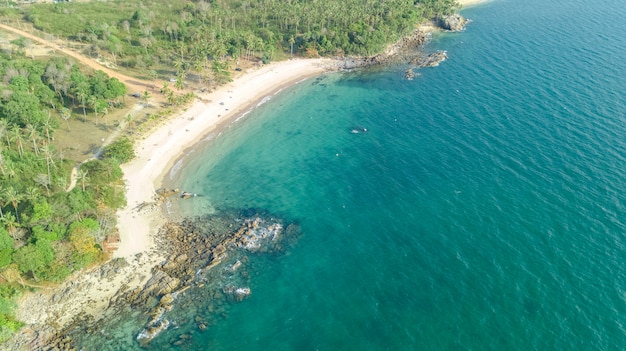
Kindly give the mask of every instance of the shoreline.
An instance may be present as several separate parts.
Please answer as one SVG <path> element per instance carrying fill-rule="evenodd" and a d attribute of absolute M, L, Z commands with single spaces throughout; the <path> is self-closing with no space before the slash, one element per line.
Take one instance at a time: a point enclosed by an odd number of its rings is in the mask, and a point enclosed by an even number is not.
<path fill-rule="evenodd" d="M 167 223 L 169 216 L 162 205 L 154 201 L 156 189 L 168 183 L 166 179 L 174 165 L 209 134 L 233 121 L 237 117 L 251 110 L 266 97 L 309 78 L 339 69 L 335 60 L 320 58 L 316 59 L 295 59 L 273 63 L 246 72 L 229 83 L 210 92 L 199 94 L 199 98 L 188 107 L 169 117 L 160 125 L 142 135 L 135 143 L 136 158 L 122 166 L 127 198 L 127 206 L 117 212 L 120 243 L 110 260 L 100 265 L 74 273 L 58 286 L 22 296 L 15 314 L 26 325 L 4 345 L 16 350 L 29 349 L 38 349 L 46 346 L 46 341 L 72 323 L 76 317 L 88 315 L 97 318 L 105 316 L 107 307 L 124 291 L 144 286 L 151 276 L 151 269 L 168 259 L 157 247 L 158 231 Z"/>
<path fill-rule="evenodd" d="M 172 218 L 163 205 L 156 200 L 156 189 L 172 185 L 171 173 L 174 167 L 185 162 L 186 153 L 192 150 L 210 134 L 226 126 L 235 119 L 246 114 L 267 97 L 271 97 L 283 89 L 315 76 L 342 69 L 342 61 L 325 58 L 309 59 L 297 58 L 249 69 L 232 81 L 210 92 L 197 94 L 199 98 L 185 108 L 164 119 L 160 125 L 142 134 L 135 142 L 136 158 L 122 166 L 126 191 L 127 205 L 117 213 L 120 241 L 110 260 L 101 265 L 82 271 L 76 272 L 60 285 L 52 289 L 23 295 L 16 314 L 27 325 L 5 345 L 13 345 L 15 349 L 35 349 L 45 345 L 45 341 L 70 324 L 78 316 L 102 317 L 107 314 L 106 308 L 122 292 L 143 286 L 151 276 L 152 268 L 166 261 L 165 254 L 157 249 L 158 231 Z M 465 0 L 460 2 L 464 7 L 486 1 L 484 0 Z"/>
<path fill-rule="evenodd" d="M 120 235 L 120 244 L 112 258 L 131 258 L 136 254 L 150 250 L 154 245 L 153 235 L 166 221 L 166 217 L 160 208 L 143 209 L 140 215 L 137 207 L 153 202 L 156 189 L 170 184 L 167 177 L 171 170 L 185 155 L 191 149 L 210 133 L 250 110 L 267 96 L 271 96 L 280 90 L 317 75 L 336 69 L 335 61 L 331 59 L 294 59 L 286 61 L 276 62 L 248 72 L 229 83 L 218 88 L 214 92 L 199 94 L 200 100 L 195 102 L 188 108 L 173 116 L 135 144 L 136 158 L 122 167 L 126 189 L 127 206 L 118 211 L 118 228 Z"/>
<path fill-rule="evenodd" d="M 457 0 L 457 2 L 462 6 L 462 10 L 463 9 L 480 4 L 488 1 L 490 0 Z"/>

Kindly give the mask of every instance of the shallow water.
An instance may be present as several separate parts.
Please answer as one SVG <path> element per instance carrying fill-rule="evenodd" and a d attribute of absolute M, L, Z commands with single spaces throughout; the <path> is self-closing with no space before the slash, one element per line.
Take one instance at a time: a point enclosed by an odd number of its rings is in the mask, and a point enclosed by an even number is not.
<path fill-rule="evenodd" d="M 533 0 L 521 2 L 497 0 L 463 11 L 474 21 L 464 33 L 446 33 L 436 36 L 429 49 L 447 49 L 450 59 L 437 68 L 420 70 L 421 76 L 410 82 L 402 79 L 406 67 L 328 75 L 300 83 L 269 100 L 194 153 L 194 159 L 177 173 L 181 189 L 205 195 L 182 203 L 188 213 L 205 213 L 227 208 L 261 208 L 302 227 L 302 238 L 282 255 L 251 254 L 246 267 L 251 295 L 246 300 L 226 304 L 205 332 L 184 320 L 153 341 L 149 349 L 165 349 L 183 333 L 191 337 L 173 349 L 249 350 L 340 349 L 383 350 L 414 349 L 533 350 L 618 350 L 624 348 L 626 316 L 625 192 L 626 77 L 626 23 L 606 18 L 624 18 L 626 10 L 618 0 L 590 1 Z M 128 341 L 139 332 L 127 327 Z M 204 309 L 188 310 L 189 320 Z M 367 133 L 351 133 L 352 128 L 367 128 Z"/>

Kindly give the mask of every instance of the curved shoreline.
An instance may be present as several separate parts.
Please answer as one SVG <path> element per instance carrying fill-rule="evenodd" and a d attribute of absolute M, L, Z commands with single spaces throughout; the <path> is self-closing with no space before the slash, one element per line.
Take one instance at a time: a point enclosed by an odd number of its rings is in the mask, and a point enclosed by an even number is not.
<path fill-rule="evenodd" d="M 21 300 L 16 318 L 25 322 L 27 326 L 6 345 L 14 345 L 13 349 L 38 349 L 46 339 L 70 324 L 78 315 L 103 316 L 111 302 L 121 292 L 141 286 L 150 278 L 152 267 L 163 262 L 166 258 L 156 247 L 155 240 L 159 230 L 168 220 L 161 206 L 155 205 L 156 189 L 169 184 L 168 177 L 173 168 L 191 150 L 209 134 L 233 121 L 237 117 L 244 115 L 264 99 L 287 87 L 323 73 L 340 69 L 342 62 L 329 59 L 292 59 L 248 70 L 241 76 L 209 93 L 199 94 L 200 98 L 187 108 L 164 120 L 160 126 L 144 135 L 135 143 L 136 159 L 122 166 L 128 205 L 117 212 L 120 243 L 113 255 L 114 260 L 86 271 L 76 272 L 59 286 L 49 291 L 25 295 Z M 485 0 L 467 0 L 459 2 L 465 7 Z M 129 264 L 122 266 L 116 258 L 120 258 Z M 107 281 L 103 285 L 103 276 Z"/>
<path fill-rule="evenodd" d="M 296 59 L 270 64 L 249 72 L 212 92 L 201 95 L 201 100 L 196 102 L 186 110 L 166 122 L 137 143 L 136 148 L 137 157 L 132 161 L 122 166 L 127 192 L 127 206 L 118 212 L 118 227 L 120 234 L 120 245 L 114 254 L 114 258 L 128 258 L 152 248 L 154 241 L 151 236 L 165 221 L 165 217 L 161 215 L 160 211 L 138 214 L 137 206 L 153 201 L 155 190 L 163 185 L 167 175 L 177 162 L 184 156 L 187 151 L 199 142 L 208 134 L 234 118 L 248 111 L 264 98 L 286 87 L 335 68 L 334 61 L 329 59 Z"/>
<path fill-rule="evenodd" d="M 30 350 L 45 347 L 48 339 L 73 322 L 76 317 L 85 315 L 97 317 L 106 314 L 107 307 L 121 292 L 144 285 L 151 276 L 151 269 L 165 260 L 164 253 L 159 251 L 155 242 L 160 228 L 167 222 L 166 215 L 160 205 L 154 205 L 155 190 L 163 185 L 168 174 L 176 163 L 191 149 L 207 135 L 251 109 L 266 97 L 308 78 L 337 69 L 337 63 L 330 59 L 295 59 L 269 64 L 257 69 L 252 69 L 234 80 L 210 93 L 200 94 L 200 99 L 184 110 L 170 117 L 154 130 L 150 131 L 135 144 L 137 156 L 134 160 L 122 166 L 127 193 L 127 206 L 119 211 L 117 228 L 120 232 L 120 243 L 111 260 L 100 266 L 74 273 L 58 286 L 52 289 L 24 295 L 20 300 L 16 316 L 27 325 L 3 345 L 16 350 Z M 139 206 L 142 204 L 152 204 L 152 206 Z"/>

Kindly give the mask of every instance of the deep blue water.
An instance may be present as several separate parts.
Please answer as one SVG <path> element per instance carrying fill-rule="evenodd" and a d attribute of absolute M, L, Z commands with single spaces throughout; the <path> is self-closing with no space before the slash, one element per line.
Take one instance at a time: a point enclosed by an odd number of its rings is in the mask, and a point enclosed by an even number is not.
<path fill-rule="evenodd" d="M 626 177 L 626 60 L 626 21 L 626 7 L 621 1 L 495 0 L 462 12 L 473 20 L 466 32 L 438 34 L 428 48 L 447 50 L 450 58 L 438 67 L 420 70 L 421 76 L 412 81 L 403 80 L 404 66 L 379 70 L 332 74 L 304 82 L 279 94 L 216 137 L 182 171 L 181 188 L 207 196 L 186 203 L 189 211 L 203 213 L 228 208 L 261 208 L 302 226 L 302 237 L 284 255 L 252 255 L 247 264 L 252 295 L 242 302 L 229 304 L 205 332 L 184 320 L 152 342 L 150 349 L 165 349 L 182 334 L 192 335 L 185 344 L 172 349 L 227 350 L 626 350 Z M 353 134 L 349 131 L 355 126 L 368 128 L 368 133 Z M 189 316 L 203 315 L 200 304 Z"/>

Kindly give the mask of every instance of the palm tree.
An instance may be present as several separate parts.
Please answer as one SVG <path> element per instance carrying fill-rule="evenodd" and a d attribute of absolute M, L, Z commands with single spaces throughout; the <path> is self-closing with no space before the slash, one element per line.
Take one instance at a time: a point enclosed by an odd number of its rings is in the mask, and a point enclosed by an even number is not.
<path fill-rule="evenodd" d="M 160 91 L 162 95 L 163 94 L 165 96 L 171 91 L 171 87 L 170 89 L 169 86 L 168 82 L 163 82 L 163 86 Z"/>
<path fill-rule="evenodd" d="M 77 94 L 77 96 L 80 102 L 81 102 L 84 118 L 85 121 L 86 119 L 86 112 L 85 108 L 88 97 L 88 96 L 85 92 L 79 91 Z"/>
<path fill-rule="evenodd" d="M 4 214 L 2 210 L 2 208 L 5 204 L 4 195 L 4 189 L 0 187 L 0 218 L 4 218 Z"/>
<path fill-rule="evenodd" d="M 150 92 L 146 90 L 147 91 L 144 91 L 142 96 L 141 98 L 143 101 L 145 105 L 147 105 L 151 97 L 151 96 Z"/>
<path fill-rule="evenodd" d="M 9 177 L 7 178 L 13 179 L 16 177 L 17 173 L 15 166 L 15 164 L 11 162 L 5 162 L 4 164 L 4 168 L 7 176 Z"/>
<path fill-rule="evenodd" d="M 23 138 L 21 129 L 16 125 L 13 125 L 11 132 L 14 141 L 15 141 L 18 151 L 20 158 L 23 156 L 23 143 L 22 145 Z"/>
<path fill-rule="evenodd" d="M 295 40 L 293 34 L 289 39 L 288 41 L 290 45 L 290 50 L 292 58 L 293 56 L 293 51 Z"/>
<path fill-rule="evenodd" d="M 35 176 L 34 181 L 38 184 L 46 188 L 46 190 L 49 197 L 50 195 L 50 190 L 49 186 L 52 184 L 49 182 L 49 178 L 44 174 L 40 173 Z"/>
<path fill-rule="evenodd" d="M 98 110 L 99 104 L 98 99 L 94 96 L 90 96 L 88 99 L 88 103 L 91 107 L 93 110 L 95 114 L 95 123 L 98 124 Z"/>
<path fill-rule="evenodd" d="M 71 117 L 71 110 L 67 108 L 63 107 L 59 110 L 61 117 L 66 123 L 68 132 L 70 131 L 69 122 L 68 122 Z"/>
<path fill-rule="evenodd" d="M 18 207 L 19 202 L 22 200 L 22 194 L 21 194 L 16 190 L 12 187 L 9 187 L 5 189 L 4 194 L 5 200 L 6 200 L 11 203 L 14 208 L 15 212 L 15 219 L 16 217 L 18 224 L 19 222 Z"/>
<path fill-rule="evenodd" d="M 9 148 L 10 146 L 9 131 L 7 119 L 0 119 L 0 138 L 4 135 L 6 139 L 7 145 Z"/>
<path fill-rule="evenodd" d="M 37 139 L 39 136 L 38 132 L 35 127 L 31 124 L 26 125 L 26 132 L 27 136 L 31 139 L 33 143 L 33 147 L 36 155 L 39 156 L 39 150 L 37 144 Z"/>
<path fill-rule="evenodd" d="M 43 127 L 45 131 L 47 140 L 47 144 L 50 144 L 51 142 L 51 138 L 50 131 L 53 130 L 52 122 L 50 113 L 48 113 L 48 117 L 42 124 Z"/>
<path fill-rule="evenodd" d="M 131 114 L 127 114 L 127 116 L 125 118 L 126 126 L 127 124 L 128 128 L 132 129 L 132 126 L 133 118 Z"/>
<path fill-rule="evenodd" d="M 181 70 L 177 76 L 175 84 L 175 86 L 177 89 L 182 90 L 184 87 L 184 82 L 186 78 L 187 74 L 185 70 Z"/>
<path fill-rule="evenodd" d="M 78 173 L 77 174 L 77 179 L 81 181 L 81 185 L 83 193 L 85 190 L 85 186 L 88 181 L 88 177 L 87 176 L 88 172 L 87 170 L 79 169 Z"/>
<path fill-rule="evenodd" d="M 182 58 L 178 58 L 176 59 L 175 59 L 173 64 L 177 71 L 178 72 L 179 72 L 185 68 L 185 63 Z"/>
<path fill-rule="evenodd" d="M 39 192 L 39 188 L 32 186 L 28 188 L 27 188 L 25 192 L 25 198 L 31 202 L 31 203 L 38 199 L 40 195 Z"/>
<path fill-rule="evenodd" d="M 107 115 L 108 115 L 109 111 L 107 107 L 104 107 L 102 110 L 103 115 L 102 116 L 103 120 L 104 118 L 105 120 L 105 125 L 107 125 L 106 119 L 105 119 Z"/>
<path fill-rule="evenodd" d="M 4 157 L 2 153 L 2 147 L 0 144 L 0 171 L 4 177 L 6 174 L 4 166 L 5 166 L 5 161 Z"/>
<path fill-rule="evenodd" d="M 175 96 L 174 91 L 170 90 L 169 90 L 166 97 L 169 104 L 172 105 L 173 105 L 176 99 Z"/>
<path fill-rule="evenodd" d="M 19 223 L 16 219 L 14 215 L 9 212 L 4 215 L 4 216 L 0 218 L 0 222 L 2 222 L 7 229 L 7 230 L 11 235 L 14 239 L 16 239 L 14 233 L 16 228 L 19 227 Z"/>
<path fill-rule="evenodd" d="M 45 145 L 41 150 L 46 162 L 47 167 L 48 179 L 48 183 L 52 183 L 50 167 L 52 165 L 54 165 L 53 154 L 52 150 L 50 149 L 49 145 Z"/>

